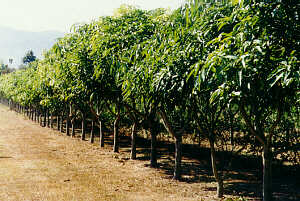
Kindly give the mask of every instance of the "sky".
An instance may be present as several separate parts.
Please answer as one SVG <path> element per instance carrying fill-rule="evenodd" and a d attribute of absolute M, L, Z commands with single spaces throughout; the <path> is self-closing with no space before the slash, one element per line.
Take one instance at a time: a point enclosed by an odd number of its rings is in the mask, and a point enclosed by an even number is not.
<path fill-rule="evenodd" d="M 69 32 L 70 28 L 73 24 L 86 22 L 90 22 L 91 20 L 98 19 L 99 16 L 112 15 L 115 9 L 119 8 L 123 4 L 133 5 L 143 9 L 168 8 L 172 9 L 177 8 L 185 1 L 183 0 L 0 0 L 1 9 L 0 14 L 0 26 L 4 26 L 20 30 L 37 32 L 46 31 L 54 31 Z"/>

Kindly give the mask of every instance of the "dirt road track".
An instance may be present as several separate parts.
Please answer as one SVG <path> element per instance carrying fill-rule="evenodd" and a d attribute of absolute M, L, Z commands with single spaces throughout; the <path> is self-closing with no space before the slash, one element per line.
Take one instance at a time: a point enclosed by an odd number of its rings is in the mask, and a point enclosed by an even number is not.
<path fill-rule="evenodd" d="M 124 160 L 125 155 L 112 153 L 109 148 L 101 149 L 95 145 L 65 136 L 55 131 L 48 128 L 43 128 L 21 115 L 11 111 L 0 104 L 0 201 L 70 201 L 123 200 L 127 201 L 160 200 L 212 200 L 213 191 L 201 191 L 201 185 L 172 181 L 156 170 L 144 166 L 149 161 L 138 161 Z"/>

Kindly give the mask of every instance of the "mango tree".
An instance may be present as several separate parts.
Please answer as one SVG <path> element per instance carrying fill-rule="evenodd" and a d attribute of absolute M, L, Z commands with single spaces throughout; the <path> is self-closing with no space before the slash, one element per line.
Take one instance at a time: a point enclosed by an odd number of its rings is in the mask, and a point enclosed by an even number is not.
<path fill-rule="evenodd" d="M 227 103 L 226 99 L 216 101 L 211 99 L 211 96 L 214 91 L 218 89 L 218 86 L 222 84 L 221 79 L 213 77 L 213 73 L 219 70 L 215 68 L 211 70 L 212 66 L 206 60 L 211 57 L 210 54 L 219 47 L 209 41 L 217 37 L 221 34 L 227 32 L 228 27 L 223 27 L 223 29 L 218 29 L 217 21 L 231 14 L 233 8 L 232 4 L 227 2 L 223 3 L 220 3 L 212 1 L 212 3 L 207 3 L 203 1 L 191 1 L 181 11 L 183 16 L 185 16 L 187 26 L 190 26 L 190 32 L 193 33 L 190 44 L 191 50 L 185 52 L 190 52 L 190 72 L 187 71 L 188 74 L 187 79 L 193 81 L 193 89 L 189 94 L 188 98 L 190 103 L 188 107 L 194 123 L 202 136 L 203 134 L 208 140 L 210 147 L 212 171 L 217 183 L 217 196 L 222 197 L 224 192 L 223 181 L 223 177 L 217 166 L 216 150 L 215 146 L 217 138 L 222 134 L 221 130 L 224 119 L 224 113 Z"/>
<path fill-rule="evenodd" d="M 274 1 L 270 3 L 258 0 L 241 3 L 229 16 L 219 20 L 219 29 L 225 26 L 232 27 L 231 31 L 220 35 L 211 41 L 211 43 L 218 44 L 219 48 L 214 51 L 207 59 L 206 61 L 215 77 L 223 82 L 211 97 L 220 99 L 227 98 L 237 101 L 240 113 L 250 133 L 260 142 L 262 150 L 263 172 L 263 201 L 272 201 L 271 173 L 273 150 L 272 152 L 273 142 L 277 136 L 276 134 L 284 115 L 297 101 L 297 93 L 299 93 L 299 54 L 300 44 L 299 35 L 300 31 L 299 16 L 299 4 L 295 1 Z"/>
<path fill-rule="evenodd" d="M 125 104 L 123 95 L 128 88 L 122 90 L 122 86 L 129 82 L 128 78 L 128 73 L 137 59 L 137 55 L 140 50 L 137 49 L 138 45 L 149 38 L 153 34 L 154 24 L 152 17 L 149 12 L 129 7 L 124 7 L 118 11 L 117 16 L 102 18 L 99 23 L 99 26 L 94 38 L 94 50 L 93 57 L 95 61 L 96 69 L 95 75 L 101 86 L 102 90 L 102 98 L 108 101 L 114 105 L 111 109 L 112 113 L 114 113 L 116 117 L 114 124 L 114 150 L 118 152 L 118 130 L 121 110 Z M 131 98 L 126 100 L 131 105 L 133 99 Z"/>
<path fill-rule="evenodd" d="M 157 162 L 156 139 L 159 129 L 159 122 L 157 116 L 158 97 L 155 92 L 153 83 L 154 75 L 159 69 L 158 65 L 153 65 L 153 59 L 156 48 L 158 48 L 163 35 L 158 36 L 159 33 L 164 24 L 169 18 L 165 10 L 161 9 L 150 11 L 146 11 L 136 10 L 131 13 L 132 17 L 130 25 L 128 28 L 130 29 L 129 36 L 131 39 L 131 48 L 129 49 L 122 55 L 121 60 L 123 64 L 127 68 L 122 68 L 123 78 L 122 88 L 124 96 L 124 105 L 128 112 L 133 122 L 132 131 L 132 150 L 131 158 L 135 158 L 135 135 L 137 125 L 141 125 L 144 129 L 149 130 L 151 138 L 151 143 L 150 166 L 153 167 L 157 167 Z"/>

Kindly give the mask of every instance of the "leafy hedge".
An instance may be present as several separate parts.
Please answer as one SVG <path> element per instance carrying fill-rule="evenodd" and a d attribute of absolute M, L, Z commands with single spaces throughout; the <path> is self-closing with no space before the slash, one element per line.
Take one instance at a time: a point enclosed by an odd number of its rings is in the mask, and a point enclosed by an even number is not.
<path fill-rule="evenodd" d="M 72 122 L 79 110 L 83 120 L 89 116 L 100 125 L 104 120 L 114 119 L 114 151 L 118 152 L 118 127 L 123 116 L 135 126 L 139 125 L 151 134 L 151 167 L 157 166 L 156 145 L 156 137 L 162 122 L 169 134 L 174 137 L 176 150 L 174 178 L 181 179 L 181 147 L 183 135 L 194 130 L 207 138 L 211 146 L 213 172 L 218 184 L 218 197 L 223 196 L 223 183 L 222 172 L 218 171 L 215 155 L 216 142 L 229 132 L 232 146 L 234 146 L 235 133 L 240 132 L 249 137 L 246 143 L 262 151 L 263 167 L 264 201 L 271 200 L 271 160 L 280 154 L 284 158 L 289 158 L 286 154 L 293 150 L 299 137 L 300 71 L 299 63 L 300 42 L 299 3 L 295 0 L 282 1 L 278 0 L 269 1 L 255 0 L 233 1 L 207 1 L 196 0 L 188 1 L 180 8 L 171 12 L 161 9 L 146 11 L 130 7 L 121 7 L 115 16 L 100 17 L 97 21 L 86 24 L 73 26 L 73 31 L 58 40 L 54 46 L 46 52 L 43 59 L 30 64 L 28 68 L 0 76 L 0 95 L 5 99 L 35 111 L 46 112 L 59 116 L 63 113 L 67 120 Z"/>

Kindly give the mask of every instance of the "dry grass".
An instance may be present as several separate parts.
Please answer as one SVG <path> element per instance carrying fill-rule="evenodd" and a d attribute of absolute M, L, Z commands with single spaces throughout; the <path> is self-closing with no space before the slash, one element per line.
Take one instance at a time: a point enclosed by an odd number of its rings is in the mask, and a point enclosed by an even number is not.
<path fill-rule="evenodd" d="M 168 200 L 180 201 L 184 200 L 188 201 L 197 200 L 219 200 L 214 198 L 215 191 L 204 190 L 214 188 L 215 183 L 192 183 L 180 182 L 171 180 L 161 171 L 147 167 L 148 161 L 135 161 L 127 160 L 129 153 L 114 154 L 109 147 L 102 149 L 98 148 L 96 144 L 92 145 L 87 142 L 82 142 L 78 139 L 72 139 L 48 128 L 43 128 L 19 115 L 13 112 L 8 111 L 6 107 L 0 105 L 0 200 L 11 201 L 37 201 L 41 200 L 46 201 L 57 201 L 70 200 L 74 201 L 117 200 L 136 200 L 140 201 L 147 200 Z"/>

